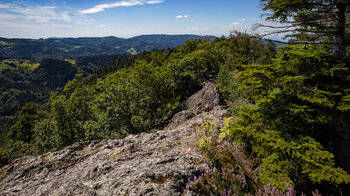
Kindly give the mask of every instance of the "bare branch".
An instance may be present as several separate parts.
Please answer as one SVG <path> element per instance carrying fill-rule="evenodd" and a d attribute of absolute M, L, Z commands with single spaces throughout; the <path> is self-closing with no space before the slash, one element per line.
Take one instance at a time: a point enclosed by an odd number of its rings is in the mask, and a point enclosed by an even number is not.
<path fill-rule="evenodd" d="M 333 44 L 333 42 L 320 42 L 304 41 L 284 41 L 276 40 L 268 39 L 257 36 L 252 36 L 255 38 L 260 40 L 269 41 L 277 43 L 288 44 L 295 44 L 293 45 L 300 44 L 316 44 L 314 45 L 321 44 Z"/>

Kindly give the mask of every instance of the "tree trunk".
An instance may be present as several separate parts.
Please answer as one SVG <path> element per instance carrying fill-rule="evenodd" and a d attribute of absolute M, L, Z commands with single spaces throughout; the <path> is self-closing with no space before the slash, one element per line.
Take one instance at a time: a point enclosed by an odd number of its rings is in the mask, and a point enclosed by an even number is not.
<path fill-rule="evenodd" d="M 335 116 L 333 121 L 333 125 L 335 130 L 336 138 L 334 145 L 334 149 L 335 161 L 337 165 L 345 170 L 350 174 L 350 166 L 349 143 L 349 131 L 347 127 L 341 123 L 340 119 Z M 346 6 L 341 3 L 337 3 L 335 7 L 335 13 L 334 20 L 336 29 L 336 33 L 333 36 L 333 53 L 341 58 L 345 59 L 346 55 L 345 40 L 345 32 L 346 16 L 345 18 Z M 346 80 L 346 75 L 342 70 L 341 73 L 335 73 L 335 77 L 336 77 L 344 81 Z"/>
<path fill-rule="evenodd" d="M 345 18 L 346 7 L 344 4 L 340 3 L 337 3 L 335 7 L 334 20 L 335 24 L 336 32 L 337 33 L 333 34 L 333 53 L 342 58 L 345 58 L 346 54 L 345 43 L 345 32 L 346 16 Z"/>
<path fill-rule="evenodd" d="M 349 147 L 348 142 L 349 132 L 348 128 L 343 125 L 340 125 L 339 122 L 336 122 L 334 126 L 336 133 L 336 139 L 334 145 L 334 152 L 336 165 L 342 168 L 350 174 L 350 162 Z M 340 119 L 336 119 L 336 121 L 338 120 Z"/>

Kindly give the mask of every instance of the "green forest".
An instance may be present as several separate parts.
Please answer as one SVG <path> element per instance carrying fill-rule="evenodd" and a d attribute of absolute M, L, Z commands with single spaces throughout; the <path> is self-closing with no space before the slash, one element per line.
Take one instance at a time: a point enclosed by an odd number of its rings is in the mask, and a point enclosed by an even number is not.
<path fill-rule="evenodd" d="M 107 73 L 122 67 L 123 66 L 129 66 L 133 63 L 131 61 L 136 58 L 122 53 L 121 54 L 101 55 L 81 57 L 70 59 L 34 59 L 30 58 L 26 59 L 19 59 L 5 58 L 0 61 L 2 69 L 0 69 L 0 93 L 0 147 L 6 144 L 7 137 L 6 136 L 10 128 L 15 122 L 17 117 L 20 112 L 22 107 L 31 102 L 41 105 L 41 107 L 46 107 L 44 106 L 53 91 L 62 91 L 67 82 L 73 79 L 77 73 L 81 73 L 86 77 L 85 80 L 95 80 L 97 76 L 101 76 Z"/>
<path fill-rule="evenodd" d="M 75 64 L 62 60 L 57 64 L 61 72 L 53 72 L 45 65 L 57 60 L 43 60 L 37 68 L 29 74 L 19 69 L 7 69 L 1 73 L 1 84 L 7 83 L 11 93 L 2 93 L 1 113 L 15 115 L 15 111 L 21 109 L 8 134 L 7 144 L 0 149 L 0 164 L 5 165 L 17 158 L 27 155 L 38 155 L 51 151 L 56 151 L 74 143 L 89 140 L 101 140 L 123 138 L 130 134 L 136 134 L 162 128 L 170 121 L 178 105 L 200 89 L 206 81 L 212 81 L 216 83 L 229 108 L 230 116 L 217 135 L 217 126 L 206 122 L 198 128 L 213 134 L 204 136 L 199 142 L 200 150 L 214 169 L 208 171 L 191 183 L 191 190 L 206 195 L 229 195 L 230 190 L 240 194 L 287 195 L 292 193 L 312 195 L 345 195 L 350 192 L 349 186 L 350 182 L 349 132 L 350 122 L 350 31 L 349 24 L 350 2 L 342 0 L 327 1 L 261 0 L 262 8 L 270 13 L 266 20 L 277 20 L 294 28 L 287 32 L 287 45 L 278 47 L 271 41 L 265 41 L 259 36 L 234 31 L 229 37 L 210 39 L 193 39 L 180 46 L 148 52 L 116 59 L 112 58 L 105 64 L 89 57 L 75 59 Z M 14 106 L 4 103 L 12 98 L 18 100 L 22 98 L 35 97 L 27 104 L 13 102 Z M 228 170 L 233 171 L 241 177 L 227 179 L 224 174 Z M 38 90 L 38 84 L 45 84 L 45 92 Z M 318 21 L 320 17 L 325 18 L 323 22 Z M 44 102 L 46 95 L 49 101 Z M 334 14 L 328 10 L 336 10 Z M 90 63 L 97 66 L 91 68 Z"/>

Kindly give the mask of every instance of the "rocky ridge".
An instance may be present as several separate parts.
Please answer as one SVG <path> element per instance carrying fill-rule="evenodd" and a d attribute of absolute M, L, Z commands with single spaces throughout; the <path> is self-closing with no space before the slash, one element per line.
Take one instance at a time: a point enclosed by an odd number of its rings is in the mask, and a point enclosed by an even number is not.
<path fill-rule="evenodd" d="M 200 124 L 206 121 L 211 121 L 219 126 L 222 125 L 227 111 L 221 99 L 216 86 L 212 83 L 207 83 L 202 90 L 193 95 L 186 101 L 179 106 L 170 124 L 163 130 L 155 130 L 150 133 L 143 133 L 135 135 L 130 135 L 124 139 L 104 141 L 91 141 L 76 143 L 57 152 L 52 152 L 36 157 L 24 157 L 16 160 L 11 164 L 1 169 L 0 174 L 0 195 L 192 195 L 185 185 L 207 167 L 198 149 L 196 141 L 202 136 L 196 130 Z"/>

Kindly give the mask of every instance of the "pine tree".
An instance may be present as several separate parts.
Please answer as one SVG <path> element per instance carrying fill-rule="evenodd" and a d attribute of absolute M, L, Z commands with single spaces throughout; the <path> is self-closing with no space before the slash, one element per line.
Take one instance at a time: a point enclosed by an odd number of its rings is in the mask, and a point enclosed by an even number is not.
<path fill-rule="evenodd" d="M 350 1 L 346 0 L 261 0 L 264 11 L 271 11 L 271 14 L 268 14 L 267 21 L 276 21 L 283 24 L 282 26 L 257 25 L 257 27 L 269 27 L 275 29 L 268 34 L 283 33 L 293 33 L 288 35 L 296 38 L 304 43 L 320 43 L 320 39 L 325 43 L 329 43 L 333 45 L 333 53 L 343 58 L 346 56 L 345 39 L 345 30 L 348 24 L 346 20 L 349 15 L 350 5 Z M 333 42 L 325 42 L 325 38 L 329 38 L 332 37 Z"/>
<path fill-rule="evenodd" d="M 269 27 L 273 29 L 269 34 L 283 33 L 287 33 L 287 37 L 292 37 L 297 38 L 294 40 L 290 40 L 290 43 L 304 43 L 319 44 L 317 43 L 330 44 L 333 46 L 333 54 L 334 54 L 342 59 L 346 59 L 346 43 L 345 36 L 346 28 L 349 24 L 347 20 L 350 10 L 350 0 L 261 0 L 264 11 L 271 11 L 266 20 L 269 21 L 277 21 L 283 25 L 275 26 L 259 24 L 255 27 Z M 349 139 L 349 128 L 346 122 L 339 121 L 339 116 L 342 116 L 344 112 L 348 112 L 350 110 L 346 109 L 339 111 L 334 111 L 331 117 L 335 120 L 331 123 L 332 130 L 329 131 L 334 132 L 338 141 L 334 143 L 334 151 L 336 163 L 341 167 L 350 172 Z M 347 92 L 349 81 L 347 78 L 349 64 L 346 68 L 338 70 L 333 70 L 333 76 L 332 80 L 337 80 L 343 83 L 342 87 L 345 92 Z M 317 89 L 317 85 L 313 87 Z M 330 42 L 326 40 L 333 40 Z"/>

